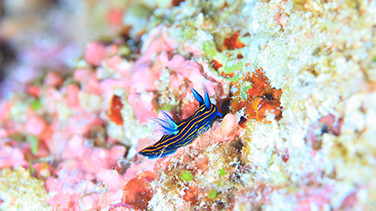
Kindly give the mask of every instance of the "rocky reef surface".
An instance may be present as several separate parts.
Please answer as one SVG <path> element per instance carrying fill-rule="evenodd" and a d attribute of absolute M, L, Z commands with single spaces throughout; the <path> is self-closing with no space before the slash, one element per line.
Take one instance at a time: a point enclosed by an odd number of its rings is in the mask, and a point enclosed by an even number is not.
<path fill-rule="evenodd" d="M 312 0 L 258 1 L 185 1 L 138 1 L 112 4 L 99 12 L 118 33 L 107 34 L 107 38 L 89 42 L 72 66 L 63 72 L 52 69 L 42 72 L 37 69 L 42 66 L 33 64 L 32 77 L 22 77 L 25 70 L 9 76 L 8 80 L 20 77 L 15 88 L 9 88 L 13 81 L 4 81 L 0 109 L 0 208 L 6 210 L 28 209 L 43 210 L 316 210 L 376 210 L 376 180 L 372 179 L 376 173 L 376 126 L 376 1 L 316 1 Z M 150 159 L 139 154 L 140 150 L 158 141 L 162 135 L 153 119 L 161 117 L 161 110 L 167 111 L 176 123 L 188 118 L 200 107 L 191 93 L 192 87 L 202 94 L 205 90 L 224 117 L 215 119 L 210 130 L 200 135 L 190 144 L 180 148 L 173 154 L 162 158 Z M 70 55 L 61 50 L 32 60 L 37 64 L 42 64 L 53 57 L 63 60 Z M 30 50 L 28 55 L 38 55 L 38 48 Z"/>

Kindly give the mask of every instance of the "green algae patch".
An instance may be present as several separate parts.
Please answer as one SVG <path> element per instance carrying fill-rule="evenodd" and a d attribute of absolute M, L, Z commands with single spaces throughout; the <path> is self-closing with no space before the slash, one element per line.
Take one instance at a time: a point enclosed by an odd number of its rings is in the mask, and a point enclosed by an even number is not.
<path fill-rule="evenodd" d="M 203 43 L 203 50 L 206 55 L 214 59 L 224 59 L 217 50 L 215 44 L 215 43 L 207 41 Z"/>
<path fill-rule="evenodd" d="M 35 171 L 35 170 L 32 165 L 32 161 L 27 162 L 29 163 L 29 169 L 28 169 L 31 176 Z"/>
<path fill-rule="evenodd" d="M 40 100 L 36 100 L 38 99 L 34 100 L 31 104 L 32 105 L 30 105 L 33 110 L 38 110 L 42 108 L 42 102 L 41 104 Z"/>
<path fill-rule="evenodd" d="M 191 172 L 186 170 L 184 170 L 180 173 L 180 177 L 183 181 L 188 182 L 193 180 L 193 176 Z"/>
<path fill-rule="evenodd" d="M 218 192 L 215 190 L 211 190 L 207 192 L 207 194 L 208 198 L 213 199 L 217 196 Z"/>
<path fill-rule="evenodd" d="M 26 140 L 30 145 L 31 147 L 31 151 L 33 155 L 36 155 L 37 153 L 38 147 L 39 141 L 38 143 L 38 138 L 34 136 L 28 136 L 27 135 Z"/>
<path fill-rule="evenodd" d="M 226 173 L 227 172 L 223 169 L 225 168 L 222 168 L 219 173 L 220 176 L 224 176 Z"/>
<path fill-rule="evenodd" d="M 164 104 L 160 110 L 171 111 L 174 109 L 174 106 L 170 104 Z"/>

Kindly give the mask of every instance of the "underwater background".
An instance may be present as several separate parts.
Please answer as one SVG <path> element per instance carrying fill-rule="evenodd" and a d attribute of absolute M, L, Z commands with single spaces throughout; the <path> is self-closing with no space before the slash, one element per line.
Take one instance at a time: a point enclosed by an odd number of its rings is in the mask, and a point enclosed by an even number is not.
<path fill-rule="evenodd" d="M 337 0 L 226 0 L 211 1 L 195 0 L 122 1 L 118 0 L 27 0 L 3 0 L 0 6 L 0 210 L 376 210 L 376 204 L 376 123 L 376 0 Z"/>

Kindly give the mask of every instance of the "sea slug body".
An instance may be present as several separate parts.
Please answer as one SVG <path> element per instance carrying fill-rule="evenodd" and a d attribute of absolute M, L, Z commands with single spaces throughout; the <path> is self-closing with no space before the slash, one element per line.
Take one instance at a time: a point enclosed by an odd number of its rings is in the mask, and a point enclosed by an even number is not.
<path fill-rule="evenodd" d="M 210 129 L 211 125 L 213 121 L 217 116 L 222 118 L 222 114 L 218 112 L 218 108 L 213 104 L 211 103 L 207 92 L 205 91 L 204 99 L 195 89 L 191 88 L 192 93 L 197 101 L 199 102 L 200 106 L 199 108 L 193 115 L 179 123 L 175 123 L 169 115 L 162 111 L 166 119 L 157 119 L 158 124 L 160 125 L 161 129 L 165 134 L 158 142 L 153 145 L 146 148 L 140 151 L 139 154 L 146 156 L 149 158 L 157 158 L 166 156 L 175 152 L 178 148 L 186 145 L 191 143 L 196 137 Z"/>

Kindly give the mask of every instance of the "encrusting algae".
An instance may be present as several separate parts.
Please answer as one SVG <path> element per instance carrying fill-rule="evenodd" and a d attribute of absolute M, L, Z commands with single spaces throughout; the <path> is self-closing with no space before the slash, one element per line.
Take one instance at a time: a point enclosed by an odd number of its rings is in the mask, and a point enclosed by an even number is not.
<path fill-rule="evenodd" d="M 233 94 L 232 100 L 230 105 L 231 107 L 231 111 L 235 113 L 243 109 L 245 114 L 244 113 L 246 119 L 254 119 L 258 121 L 270 122 L 270 120 L 266 120 L 267 115 L 270 114 L 274 115 L 274 119 L 278 121 L 282 118 L 282 109 L 281 105 L 280 100 L 282 93 L 281 89 L 277 89 L 270 86 L 270 82 L 268 78 L 264 75 L 262 68 L 257 68 L 251 77 L 249 74 L 244 75 L 238 82 L 233 82 L 232 87 L 233 90 L 237 90 Z"/>

